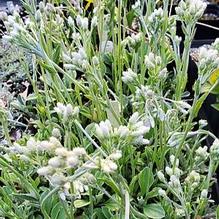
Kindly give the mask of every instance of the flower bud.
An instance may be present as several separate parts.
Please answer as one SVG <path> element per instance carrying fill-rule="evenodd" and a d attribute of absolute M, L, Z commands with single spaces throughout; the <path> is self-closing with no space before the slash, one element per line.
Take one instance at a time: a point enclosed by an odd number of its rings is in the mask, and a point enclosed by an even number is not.
<path fill-rule="evenodd" d="M 165 182 L 166 180 L 164 174 L 160 171 L 158 171 L 157 174 L 158 179 L 162 182 Z"/>

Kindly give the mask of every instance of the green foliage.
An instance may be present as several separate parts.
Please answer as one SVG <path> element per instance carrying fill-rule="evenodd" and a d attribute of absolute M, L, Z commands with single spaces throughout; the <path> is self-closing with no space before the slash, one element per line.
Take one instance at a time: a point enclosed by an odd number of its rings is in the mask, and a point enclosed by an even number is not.
<path fill-rule="evenodd" d="M 195 218 L 208 215 L 210 210 L 215 208 L 210 199 L 210 189 L 215 171 L 218 165 L 219 140 L 211 133 L 205 129 L 205 122 L 195 120 L 202 105 L 209 93 L 216 89 L 217 83 L 206 86 L 217 63 L 217 42 L 212 45 L 213 49 L 200 52 L 199 70 L 198 78 L 194 86 L 194 98 L 191 105 L 187 101 L 186 85 L 190 46 L 195 32 L 195 24 L 202 14 L 206 6 L 201 0 L 192 5 L 191 1 L 179 3 L 176 16 L 169 15 L 168 7 L 169 1 L 156 2 L 151 0 L 136 2 L 133 6 L 127 1 L 95 1 L 86 9 L 76 2 L 60 1 L 40 2 L 38 8 L 32 0 L 27 0 L 23 3 L 27 11 L 29 20 L 25 23 L 17 13 L 4 18 L 7 32 L 4 38 L 28 52 L 31 59 L 31 72 L 27 60 L 20 60 L 24 67 L 24 72 L 32 91 L 18 96 L 0 108 L 2 135 L 8 141 L 0 146 L 2 151 L 0 157 L 0 217 L 17 218 L 73 219 L 85 218 L 100 219 Z M 181 21 L 185 37 L 183 54 L 179 54 L 180 39 L 176 34 L 176 21 Z M 28 116 L 28 122 L 24 124 L 9 116 L 11 107 Z M 13 122 L 25 127 L 20 137 L 13 139 L 10 132 L 10 124 Z M 203 145 L 209 135 L 215 140 L 209 152 Z M 176 63 L 172 71 L 168 71 L 167 66 L 172 62 Z"/>

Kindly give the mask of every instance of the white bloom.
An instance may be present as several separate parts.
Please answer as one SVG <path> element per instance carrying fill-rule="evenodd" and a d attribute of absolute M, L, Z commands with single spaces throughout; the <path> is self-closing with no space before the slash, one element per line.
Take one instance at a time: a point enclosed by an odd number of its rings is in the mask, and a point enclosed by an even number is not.
<path fill-rule="evenodd" d="M 54 171 L 52 167 L 50 166 L 46 166 L 39 168 L 37 171 L 38 175 L 42 176 L 46 176 L 51 175 Z"/>
<path fill-rule="evenodd" d="M 137 98 L 144 97 L 146 99 L 152 98 L 154 96 L 154 92 L 151 90 L 149 86 L 145 86 L 141 85 L 141 87 L 136 89 L 136 90 L 135 94 Z"/>
<path fill-rule="evenodd" d="M 68 156 L 66 161 L 66 165 L 69 167 L 73 168 L 77 167 L 80 161 L 79 160 L 77 156 Z"/>
<path fill-rule="evenodd" d="M 136 73 L 131 70 L 133 69 L 128 68 L 128 70 L 123 72 L 122 81 L 127 84 L 130 83 L 131 83 L 137 78 L 137 74 Z"/>
<path fill-rule="evenodd" d="M 80 180 L 76 180 L 73 182 L 74 188 L 76 191 L 76 193 L 80 193 L 78 194 L 86 192 L 88 190 L 88 186 L 84 185 Z"/>
<path fill-rule="evenodd" d="M 88 28 L 88 18 L 86 17 L 82 19 L 82 24 L 81 25 L 82 29 L 87 30 Z"/>
<path fill-rule="evenodd" d="M 77 25 L 80 27 L 82 26 L 82 20 L 83 18 L 79 15 L 77 15 L 76 20 Z"/>
<path fill-rule="evenodd" d="M 145 56 L 145 64 L 148 69 L 153 69 L 156 67 L 154 66 L 159 66 L 161 63 L 161 58 L 160 56 L 156 56 L 154 53 L 150 52 L 149 54 Z"/>
<path fill-rule="evenodd" d="M 139 114 L 140 113 L 136 112 L 129 118 L 129 122 L 132 126 L 133 125 L 138 121 L 139 117 Z"/>
<path fill-rule="evenodd" d="M 94 183 L 96 181 L 96 177 L 95 179 L 94 175 L 91 174 L 87 172 L 80 177 L 80 181 L 84 184 L 87 185 L 91 183 Z"/>
<path fill-rule="evenodd" d="M 45 11 L 51 12 L 55 10 L 55 8 L 53 4 L 49 3 L 47 3 L 46 6 Z"/>
<path fill-rule="evenodd" d="M 167 197 L 166 191 L 160 188 L 158 191 L 159 196 L 164 197 L 164 198 Z"/>
<path fill-rule="evenodd" d="M 177 167 L 179 166 L 179 159 L 177 158 L 177 159 L 175 159 L 175 156 L 173 155 L 170 156 L 170 161 L 172 165 L 174 165 L 174 162 L 177 162 L 175 163 Z M 177 160 L 175 161 L 175 160 Z"/>
<path fill-rule="evenodd" d="M 54 157 L 50 159 L 49 158 L 48 165 L 54 168 L 60 168 L 63 164 L 63 160 L 59 157 Z"/>
<path fill-rule="evenodd" d="M 77 147 L 73 149 L 72 152 L 74 154 L 76 154 L 74 155 L 80 157 L 86 155 L 87 154 L 85 149 L 80 147 Z"/>
<path fill-rule="evenodd" d="M 61 137 L 61 133 L 59 129 L 58 128 L 54 128 L 52 131 L 52 136 L 53 136 L 58 139 L 62 138 Z"/>
<path fill-rule="evenodd" d="M 175 211 L 176 215 L 180 217 L 181 218 L 185 216 L 185 210 L 181 208 L 176 208 Z"/>
<path fill-rule="evenodd" d="M 65 110 L 65 108 L 64 104 L 58 102 L 56 107 L 54 109 L 58 114 L 62 114 Z"/>
<path fill-rule="evenodd" d="M 91 23 L 91 27 L 93 28 L 97 26 L 98 24 L 97 16 L 93 16 Z"/>
<path fill-rule="evenodd" d="M 42 141 L 38 143 L 37 148 L 39 151 L 50 151 L 55 149 L 56 148 L 54 144 L 51 142 L 44 140 L 46 141 Z"/>
<path fill-rule="evenodd" d="M 201 119 L 200 121 L 199 119 L 199 126 L 202 128 L 207 126 L 208 124 L 207 120 L 205 120 Z"/>
<path fill-rule="evenodd" d="M 177 176 L 177 177 L 181 177 L 180 176 L 182 172 L 178 167 L 175 167 L 173 170 L 173 174 Z"/>
<path fill-rule="evenodd" d="M 103 169 L 103 172 L 107 173 L 111 173 L 117 170 L 117 164 L 111 160 L 109 159 L 107 159 L 103 160 L 103 158 L 100 162 L 100 167 L 102 171 Z"/>
<path fill-rule="evenodd" d="M 132 33 L 131 36 L 131 37 L 134 41 L 136 43 L 140 42 L 143 37 L 143 34 L 140 32 L 136 34 Z"/>
<path fill-rule="evenodd" d="M 6 12 L 5 11 L 1 11 L 0 14 L 0 20 L 6 21 L 8 18 L 8 16 Z"/>
<path fill-rule="evenodd" d="M 166 69 L 168 68 L 166 68 L 162 69 L 159 73 L 159 78 L 164 79 L 167 77 L 168 70 Z"/>
<path fill-rule="evenodd" d="M 215 140 L 210 148 L 210 154 L 213 159 L 218 160 L 219 152 L 219 139 L 215 139 Z"/>
<path fill-rule="evenodd" d="M 146 145 L 150 144 L 150 141 L 148 139 L 144 139 L 143 136 L 140 136 L 138 137 L 133 140 L 133 144 L 136 145 Z"/>
<path fill-rule="evenodd" d="M 176 35 L 175 37 L 174 35 L 174 40 L 177 45 L 179 45 L 182 40 L 182 37 L 180 37 Z"/>
<path fill-rule="evenodd" d="M 163 175 L 162 171 L 158 171 L 157 174 L 158 179 L 162 182 L 165 182 L 166 180 L 164 174 Z"/>
<path fill-rule="evenodd" d="M 60 147 L 56 149 L 55 152 L 56 155 L 62 157 L 67 157 L 68 155 L 68 150 L 67 149 L 63 147 Z"/>
<path fill-rule="evenodd" d="M 151 128 L 143 125 L 141 126 L 135 130 L 131 133 L 132 136 L 137 137 L 145 134 L 149 132 L 150 129 Z"/>
<path fill-rule="evenodd" d="M 119 136 L 119 137 L 124 139 L 124 138 L 128 137 L 129 133 L 129 131 L 128 127 L 124 126 L 119 126 L 119 128 L 118 129 L 114 129 L 114 134 Z"/>
<path fill-rule="evenodd" d="M 112 53 L 113 51 L 113 42 L 111 41 L 104 41 L 102 42 L 101 42 L 100 46 L 100 50 L 101 52 Z"/>
<path fill-rule="evenodd" d="M 190 174 L 186 177 L 185 181 L 189 186 L 192 185 L 190 186 L 198 185 L 200 181 L 200 174 L 193 170 L 191 173 L 188 173 Z"/>
<path fill-rule="evenodd" d="M 173 175 L 173 169 L 167 166 L 166 168 L 165 166 L 165 170 L 168 175 L 171 176 Z"/>
<path fill-rule="evenodd" d="M 206 199 L 208 195 L 208 191 L 209 190 L 206 189 L 202 190 L 201 195 L 201 199 Z"/>
<path fill-rule="evenodd" d="M 104 138 L 109 138 L 112 133 L 112 128 L 111 124 L 109 120 L 105 120 L 107 121 L 102 121 L 98 124 L 95 124 L 96 132 L 97 137 L 101 139 Z"/>
<path fill-rule="evenodd" d="M 109 159 L 114 160 L 119 160 L 122 156 L 122 151 L 118 150 L 116 151 L 109 156 Z"/>
<path fill-rule="evenodd" d="M 26 144 L 27 148 L 29 152 L 35 151 L 37 148 L 38 142 L 32 137 L 30 138 L 29 139 Z"/>
<path fill-rule="evenodd" d="M 169 185 L 173 187 L 174 188 L 179 188 L 180 186 L 180 182 L 178 177 L 174 175 L 172 175 L 171 177 L 170 175 L 170 180 Z"/>
<path fill-rule="evenodd" d="M 54 109 L 56 113 L 57 112 L 60 115 L 62 116 L 64 121 L 67 121 L 69 117 L 74 116 L 77 114 L 78 114 L 79 110 L 79 108 L 77 107 L 73 108 L 71 104 L 69 104 L 65 105 L 61 103 L 57 103 L 57 105 Z"/>
<path fill-rule="evenodd" d="M 49 142 L 53 144 L 54 146 L 54 148 L 62 147 L 61 143 L 60 142 L 56 137 L 52 136 L 49 138 Z"/>
<path fill-rule="evenodd" d="M 20 144 L 14 143 L 14 144 L 11 148 L 10 146 L 10 151 L 14 153 L 22 154 L 26 154 L 27 152 L 27 148 L 19 145 Z"/>
<path fill-rule="evenodd" d="M 66 182 L 66 178 L 63 173 L 56 173 L 50 177 L 51 184 L 54 186 L 60 186 L 65 184 Z"/>
<path fill-rule="evenodd" d="M 135 10 L 140 8 L 141 4 L 139 0 L 137 0 L 133 6 L 132 4 L 132 9 Z"/>
<path fill-rule="evenodd" d="M 96 56 L 95 55 L 92 59 L 93 65 L 96 65 L 94 66 L 99 65 L 99 58 Z"/>
<path fill-rule="evenodd" d="M 81 40 L 81 36 L 80 33 L 78 33 L 74 32 L 73 34 L 72 32 L 72 39 L 75 41 L 80 41 Z"/>
<path fill-rule="evenodd" d="M 74 21 L 70 15 L 68 18 L 68 22 L 69 26 L 74 27 Z"/>
<path fill-rule="evenodd" d="M 46 7 L 44 2 L 40 1 L 42 2 L 39 2 L 39 9 L 41 12 L 42 14 L 45 10 L 45 6 Z"/>
<path fill-rule="evenodd" d="M 206 146 L 202 147 L 200 147 L 195 151 L 198 158 L 199 159 L 200 158 L 204 160 L 206 160 L 208 158 L 209 154 L 208 151 L 207 153 L 208 147 Z"/>
<path fill-rule="evenodd" d="M 175 10 L 176 10 L 176 14 L 184 19 L 195 19 L 195 20 L 200 18 L 203 14 L 207 6 L 206 2 L 205 2 L 202 0 L 181 0 L 178 6 Z"/>
<path fill-rule="evenodd" d="M 153 13 L 148 17 L 148 21 L 151 23 L 153 23 L 162 19 L 164 14 L 163 9 L 161 8 L 157 8 L 159 9 L 155 9 Z"/>

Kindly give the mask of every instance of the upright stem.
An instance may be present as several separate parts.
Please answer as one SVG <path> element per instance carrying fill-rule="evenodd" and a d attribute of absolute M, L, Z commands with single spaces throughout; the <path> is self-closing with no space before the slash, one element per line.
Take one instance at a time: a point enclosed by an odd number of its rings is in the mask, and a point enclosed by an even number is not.
<path fill-rule="evenodd" d="M 121 43 L 122 39 L 122 20 L 121 16 L 122 10 L 122 0 L 119 0 L 118 3 L 118 57 L 117 55 L 118 61 L 118 77 L 119 81 L 117 82 L 120 83 L 116 86 L 119 86 L 119 96 L 121 107 L 121 114 L 123 111 L 123 95 L 122 78 L 122 67 L 123 63 L 122 54 L 122 47 Z"/>

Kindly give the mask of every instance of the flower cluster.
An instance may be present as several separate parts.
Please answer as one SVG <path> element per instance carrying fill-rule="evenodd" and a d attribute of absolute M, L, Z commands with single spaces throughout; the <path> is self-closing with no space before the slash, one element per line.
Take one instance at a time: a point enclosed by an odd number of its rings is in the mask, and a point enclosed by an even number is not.
<path fill-rule="evenodd" d="M 70 117 L 77 116 L 79 112 L 79 108 L 77 107 L 73 108 L 71 104 L 69 104 L 65 105 L 61 103 L 57 103 L 57 105 L 54 109 L 56 113 L 60 115 L 63 119 L 63 121 L 67 121 Z"/>
<path fill-rule="evenodd" d="M 122 44 L 125 48 L 126 45 L 129 45 L 133 47 L 136 46 L 137 43 L 141 42 L 141 41 L 143 38 L 143 33 L 139 32 L 140 33 L 131 33 L 131 35 L 126 37 L 122 42 Z"/>
<path fill-rule="evenodd" d="M 216 49 L 212 48 L 201 47 L 199 51 L 199 60 L 198 64 L 201 69 L 207 68 L 214 69 L 217 67 L 218 67 L 219 57 L 218 51 Z"/>
<path fill-rule="evenodd" d="M 155 95 L 153 91 L 149 86 L 145 86 L 141 85 L 141 86 L 136 88 L 135 94 L 135 98 L 137 101 L 143 98 L 144 100 L 151 99 Z"/>
<path fill-rule="evenodd" d="M 205 2 L 202 0 L 182 0 L 176 8 L 176 13 L 182 20 L 192 22 L 190 21 L 195 21 L 199 19 L 203 14 L 207 6 L 206 2 Z"/>
<path fill-rule="evenodd" d="M 144 145 L 149 144 L 149 140 L 144 138 L 144 135 L 149 132 L 150 128 L 150 126 L 144 122 L 141 118 L 141 117 L 138 112 L 135 112 L 130 118 L 127 126 L 121 126 L 113 128 L 109 120 L 103 121 L 102 120 L 99 124 L 95 124 L 95 133 L 98 139 L 103 140 L 105 140 L 113 137 L 118 138 L 121 140 L 125 140 L 135 145 Z"/>
<path fill-rule="evenodd" d="M 191 171 L 187 177 L 186 176 L 185 182 L 190 189 L 193 189 L 197 187 L 198 185 L 199 187 L 201 176 L 200 178 L 200 174 L 193 170 L 194 171 Z"/>
<path fill-rule="evenodd" d="M 78 26 L 78 27 L 82 28 L 84 30 L 88 30 L 88 18 L 86 17 L 82 17 L 79 15 L 78 14 L 76 18 L 76 22 Z"/>
<path fill-rule="evenodd" d="M 198 161 L 205 161 L 209 156 L 208 150 L 207 146 L 203 146 L 205 147 L 200 147 L 195 151 L 196 155 L 195 160 Z"/>
<path fill-rule="evenodd" d="M 162 61 L 161 62 L 161 57 L 154 54 L 155 53 L 150 52 L 149 54 L 145 56 L 145 64 L 148 69 L 155 69 L 155 67 L 160 66 Z"/>
<path fill-rule="evenodd" d="M 123 74 L 122 79 L 125 84 L 129 84 L 135 81 L 137 77 L 137 74 L 134 72 L 133 71 L 131 68 L 128 68 L 128 70 L 123 72 Z"/>
<path fill-rule="evenodd" d="M 166 186 L 172 190 L 179 192 L 180 192 L 182 188 L 181 187 L 180 177 L 182 173 L 182 171 L 183 170 L 179 169 L 179 159 L 177 158 L 173 155 L 171 155 L 169 161 L 170 159 L 170 166 L 167 166 L 165 167 L 165 171 L 169 178 L 169 183 L 166 177 L 164 175 L 162 171 L 158 171 L 157 174 L 158 178 L 161 182 L 165 183 Z M 166 192 L 162 190 L 160 190 L 160 195 L 163 197 L 165 197 Z"/>
<path fill-rule="evenodd" d="M 162 26 L 164 19 L 164 12 L 162 8 L 161 7 L 157 9 L 156 8 L 148 18 L 148 28 L 151 34 L 155 34 L 158 31 L 162 30 L 161 26 Z"/>
<path fill-rule="evenodd" d="M 87 154 L 84 148 L 81 148 L 77 147 L 70 151 L 63 147 L 59 147 L 54 151 L 55 155 L 48 160 L 48 165 L 46 166 L 41 167 L 37 172 L 38 174 L 47 178 L 53 186 L 61 186 L 68 182 L 67 174 L 69 169 L 76 169 L 83 164 L 83 162 Z"/>
<path fill-rule="evenodd" d="M 18 35 L 26 32 L 25 27 L 21 19 L 20 18 L 19 14 L 15 11 L 12 15 L 7 16 L 6 14 L 3 14 L 2 18 L 4 22 L 4 24 L 10 34 L 11 35 L 4 35 L 4 38 L 7 40 L 13 39 L 14 38 L 18 36 Z"/>
<path fill-rule="evenodd" d="M 210 149 L 210 155 L 212 159 L 216 161 L 218 159 L 219 153 L 219 139 L 215 139 L 215 140 L 212 145 Z"/>
<path fill-rule="evenodd" d="M 29 155 L 33 153 L 43 153 L 45 152 L 52 153 L 58 148 L 62 146 L 60 142 L 57 138 L 53 137 L 50 137 L 49 140 L 40 141 L 36 140 L 34 140 L 36 139 L 32 137 L 27 141 L 26 146 L 22 146 L 16 143 L 11 147 L 10 148 L 11 153 L 21 154 L 25 155 Z"/>
<path fill-rule="evenodd" d="M 89 65 L 89 63 L 87 59 L 87 55 L 84 48 L 82 47 L 80 48 L 79 48 L 77 52 L 75 51 L 68 54 L 64 53 L 63 54 L 63 61 L 65 62 L 64 67 L 65 69 L 69 70 L 73 70 L 78 68 L 87 69 L 87 68 Z M 76 33 L 75 32 L 73 37 L 77 40 L 80 38 L 80 34 Z"/>

